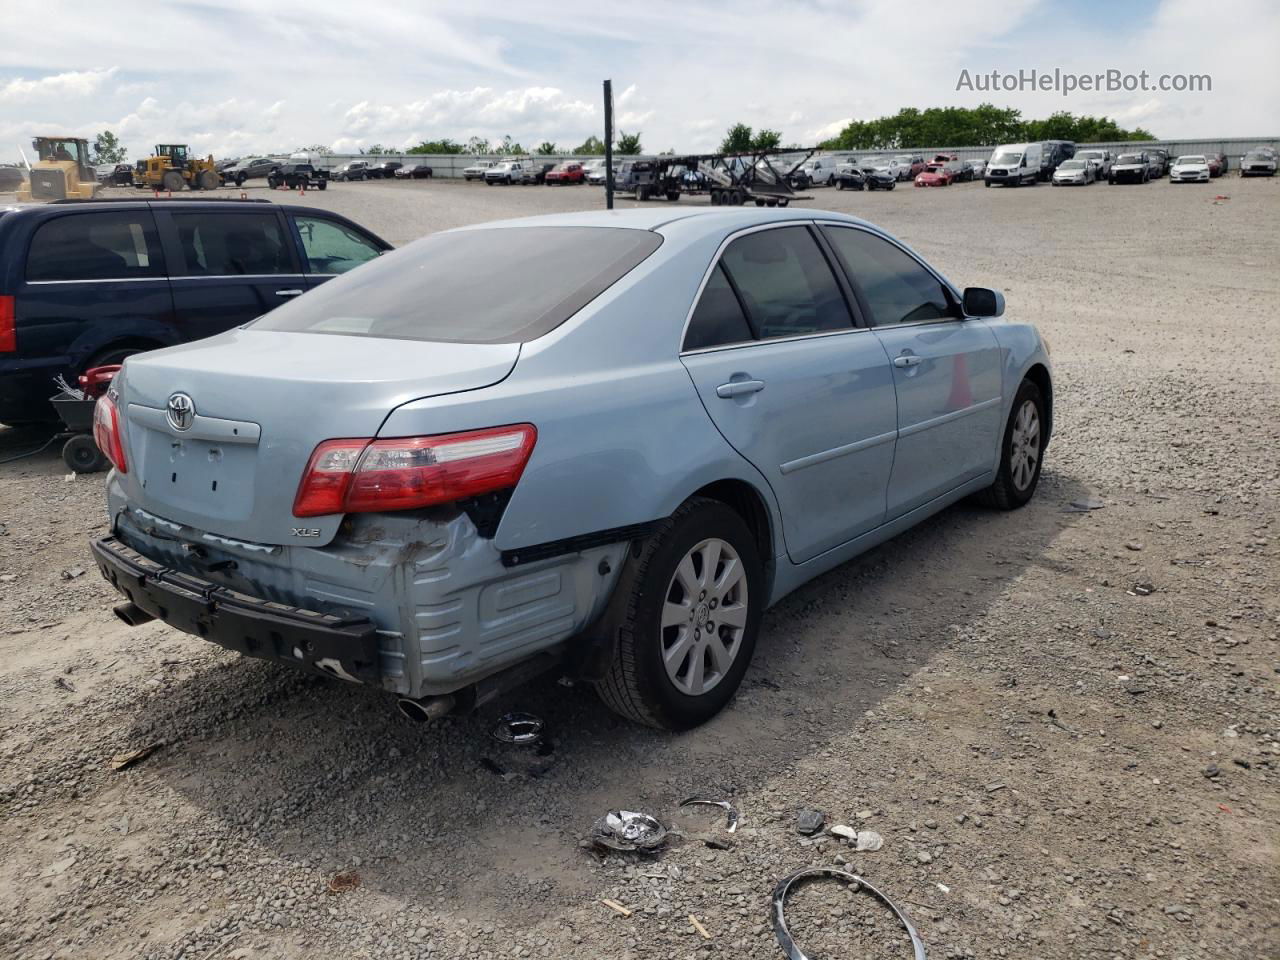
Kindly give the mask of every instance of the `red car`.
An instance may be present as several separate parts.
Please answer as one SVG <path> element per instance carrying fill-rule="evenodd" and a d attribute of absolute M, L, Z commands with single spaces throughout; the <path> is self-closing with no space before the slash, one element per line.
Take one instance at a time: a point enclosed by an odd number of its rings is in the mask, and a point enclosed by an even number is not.
<path fill-rule="evenodd" d="M 914 182 L 916 187 L 943 186 L 950 186 L 956 178 L 956 172 L 941 163 L 930 163 L 923 172 L 916 177 Z"/>
<path fill-rule="evenodd" d="M 1227 164 L 1225 155 L 1220 153 L 1206 153 L 1205 157 L 1210 170 L 1210 175 L 1212 179 L 1220 176 L 1225 172 Z"/>
<path fill-rule="evenodd" d="M 577 162 L 565 162 L 558 165 L 546 174 L 545 181 L 546 185 L 575 183 L 582 184 L 585 180 L 585 174 L 582 163 Z"/>

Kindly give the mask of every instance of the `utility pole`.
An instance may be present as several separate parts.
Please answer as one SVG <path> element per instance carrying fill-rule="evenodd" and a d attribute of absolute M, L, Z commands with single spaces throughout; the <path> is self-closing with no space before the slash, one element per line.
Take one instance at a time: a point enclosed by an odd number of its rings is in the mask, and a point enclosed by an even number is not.
<path fill-rule="evenodd" d="M 604 116 L 605 128 L 604 132 L 606 173 L 606 199 L 607 209 L 612 210 L 614 206 L 614 178 L 612 158 L 613 126 L 613 100 L 611 80 L 607 79 L 603 81 L 604 101 Z"/>

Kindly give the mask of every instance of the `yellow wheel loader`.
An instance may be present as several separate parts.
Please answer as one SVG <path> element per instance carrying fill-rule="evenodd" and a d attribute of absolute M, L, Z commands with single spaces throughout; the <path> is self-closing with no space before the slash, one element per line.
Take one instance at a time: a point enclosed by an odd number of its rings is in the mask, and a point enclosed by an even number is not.
<path fill-rule="evenodd" d="M 202 159 L 189 156 L 188 145 L 160 144 L 155 146 L 153 155 L 138 162 L 134 175 L 134 186 L 141 189 L 165 190 L 173 192 L 180 191 L 185 186 L 193 190 L 201 189 L 212 190 L 221 186 L 221 179 L 216 170 L 212 156 Z"/>
<path fill-rule="evenodd" d="M 18 191 L 18 201 L 48 201 L 66 199 L 93 199 L 98 189 L 95 170 L 89 161 L 89 146 L 85 139 L 65 137 L 35 137 L 32 142 L 37 158 L 33 165 L 28 160 L 29 178 Z"/>

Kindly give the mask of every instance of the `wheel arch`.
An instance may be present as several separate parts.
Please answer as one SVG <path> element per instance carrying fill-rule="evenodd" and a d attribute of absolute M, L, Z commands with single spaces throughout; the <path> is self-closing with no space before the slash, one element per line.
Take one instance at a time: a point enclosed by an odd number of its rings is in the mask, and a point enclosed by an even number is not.
<path fill-rule="evenodd" d="M 737 478 L 727 478 L 707 483 L 692 493 L 690 498 L 701 497 L 721 502 L 737 513 L 747 525 L 752 534 L 762 561 L 766 582 L 766 596 L 771 596 L 774 578 L 776 548 L 778 541 L 775 535 L 773 519 L 768 503 L 760 491 L 747 481 Z"/>

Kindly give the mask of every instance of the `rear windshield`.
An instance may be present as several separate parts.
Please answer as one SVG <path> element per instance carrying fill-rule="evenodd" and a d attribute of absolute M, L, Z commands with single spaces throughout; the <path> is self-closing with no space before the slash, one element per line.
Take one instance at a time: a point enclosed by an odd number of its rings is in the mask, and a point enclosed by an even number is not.
<path fill-rule="evenodd" d="M 427 236 L 390 256 L 372 262 L 266 314 L 253 324 L 256 329 L 414 340 L 471 343 L 524 343 L 552 331 L 659 248 L 662 237 L 649 231 L 606 227 L 524 227 L 460 231 Z"/>

